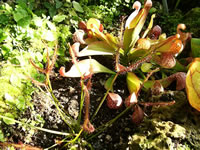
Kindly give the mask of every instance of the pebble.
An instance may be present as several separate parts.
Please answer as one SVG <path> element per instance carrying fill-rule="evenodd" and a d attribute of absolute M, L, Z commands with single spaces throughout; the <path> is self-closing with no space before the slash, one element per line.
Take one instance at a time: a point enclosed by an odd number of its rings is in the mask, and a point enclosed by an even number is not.
<path fill-rule="evenodd" d="M 106 137 L 106 140 L 111 141 L 112 141 L 112 137 L 110 135 L 106 135 L 105 139 Z"/>
<path fill-rule="evenodd" d="M 70 86 L 69 89 L 69 93 L 72 94 L 74 93 L 76 89 Z"/>
<path fill-rule="evenodd" d="M 62 101 L 67 103 L 69 101 L 68 97 L 61 96 L 60 99 Z"/>
<path fill-rule="evenodd" d="M 59 88 L 58 91 L 61 92 L 65 92 L 67 90 L 63 88 Z"/>

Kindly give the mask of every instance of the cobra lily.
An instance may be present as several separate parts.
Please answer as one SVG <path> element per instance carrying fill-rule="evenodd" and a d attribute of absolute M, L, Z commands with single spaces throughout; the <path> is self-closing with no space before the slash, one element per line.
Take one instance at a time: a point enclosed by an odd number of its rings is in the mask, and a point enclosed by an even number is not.
<path fill-rule="evenodd" d="M 134 19 L 138 13 L 141 7 L 141 3 L 138 1 L 136 1 L 133 5 L 133 9 L 136 9 L 128 18 L 126 22 L 125 27 L 126 28 L 130 29 L 131 27 L 131 23 Z"/>
<path fill-rule="evenodd" d="M 142 103 L 138 101 L 138 96 L 142 88 L 152 74 L 152 73 L 157 71 L 157 68 L 148 72 L 147 76 L 144 81 L 136 76 L 133 71 L 139 68 L 140 65 L 146 62 L 151 63 L 153 61 L 164 68 L 172 68 L 176 63 L 175 57 L 183 50 L 186 41 L 189 37 L 189 33 L 184 33 L 180 30 L 185 30 L 185 25 L 181 24 L 177 26 L 177 34 L 167 38 L 165 33 L 161 34 L 162 32 L 161 28 L 157 25 L 153 28 L 153 21 L 156 14 L 152 14 L 150 22 L 145 31 L 141 33 L 149 11 L 152 6 L 152 0 L 146 0 L 144 6 L 141 10 L 141 3 L 137 1 L 133 4 L 134 11 L 127 19 L 124 27 L 124 21 L 122 21 L 120 37 L 116 37 L 103 30 L 103 26 L 99 20 L 94 18 L 89 19 L 87 22 L 80 22 L 79 26 L 80 30 L 75 33 L 73 39 L 75 43 L 71 47 L 69 44 L 69 51 L 71 55 L 73 64 L 70 70 L 66 72 L 64 67 L 61 67 L 60 74 L 65 77 L 81 77 L 81 80 L 89 79 L 88 85 L 90 85 L 92 75 L 98 73 L 108 73 L 112 76 L 106 80 L 105 87 L 107 90 L 106 95 L 102 100 L 98 108 L 93 117 L 97 114 L 107 96 L 107 103 L 110 108 L 115 109 L 119 108 L 121 106 L 123 97 L 113 91 L 113 85 L 118 75 L 126 74 L 126 79 L 127 85 L 130 95 L 125 101 L 125 106 L 130 106 L 135 105 L 134 115 L 133 119 L 135 123 L 140 123 L 142 120 L 144 115 L 139 105 L 149 106 L 153 106 L 157 105 L 162 106 L 174 104 L 174 102 Z M 78 57 L 91 56 L 94 55 L 110 55 L 115 57 L 115 70 L 113 71 L 103 66 L 93 58 L 87 59 L 82 59 L 79 61 Z M 86 95 L 85 99 L 86 103 L 86 114 L 83 129 L 90 133 L 94 131 L 94 128 L 89 120 L 89 99 L 90 101 L 89 92 L 91 86 L 87 86 L 83 84 L 84 88 L 84 92 Z M 167 82 L 180 79 L 177 75 L 166 80 Z M 163 88 L 159 88 L 157 93 L 161 92 Z M 177 87 L 177 89 L 182 89 L 182 87 Z M 85 47 L 81 50 L 79 49 Z"/>
<path fill-rule="evenodd" d="M 151 0 L 147 0 L 144 6 L 144 8 L 140 10 L 141 5 L 140 2 L 136 1 L 133 6 L 136 10 L 132 13 L 128 19 L 127 18 L 125 33 L 124 31 L 123 45 L 125 52 L 125 54 L 129 52 L 135 45 L 138 39 L 139 39 L 139 35 L 142 29 L 146 19 L 149 11 L 152 6 L 152 2 Z"/>
<path fill-rule="evenodd" d="M 177 27 L 177 34 L 173 36 L 169 37 L 165 40 L 162 41 L 155 45 L 155 51 L 160 53 L 160 56 L 156 56 L 154 59 L 158 64 L 165 68 L 171 68 L 175 66 L 176 62 L 175 58 L 183 49 L 186 43 L 186 40 L 190 37 L 190 33 L 185 33 L 181 31 L 181 29 L 183 30 L 187 27 L 183 24 L 179 24 Z"/>

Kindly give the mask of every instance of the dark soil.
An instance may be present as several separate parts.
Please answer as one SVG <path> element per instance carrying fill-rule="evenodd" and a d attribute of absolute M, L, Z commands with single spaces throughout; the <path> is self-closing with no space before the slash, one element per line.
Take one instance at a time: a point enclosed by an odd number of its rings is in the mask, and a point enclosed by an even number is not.
<path fill-rule="evenodd" d="M 126 114 L 118 120 L 110 127 L 94 138 L 89 141 L 95 150 L 100 150 L 106 149 L 104 150 L 113 149 L 123 149 L 123 144 L 127 142 L 129 135 L 134 134 L 132 129 L 137 127 L 131 122 L 131 111 Z M 79 112 L 79 103 L 81 92 L 80 83 L 80 79 L 56 77 L 51 80 L 52 82 L 53 92 L 61 104 L 62 107 L 76 120 Z M 67 132 L 68 128 L 66 124 L 62 120 L 56 110 L 55 106 L 48 100 L 42 95 L 34 94 L 34 100 L 36 112 L 40 114 L 44 118 L 45 122 L 43 128 L 51 129 L 54 130 Z M 92 87 L 91 94 L 90 116 L 92 116 L 98 106 L 106 91 L 103 84 L 109 76 L 104 74 L 98 74 L 93 76 L 92 83 L 93 83 Z M 123 106 L 118 110 L 112 110 L 108 108 L 105 101 L 102 106 L 100 110 L 92 122 L 92 123 L 96 129 L 107 122 L 111 120 L 115 117 L 126 108 Z M 30 144 L 39 147 L 45 148 L 49 147 L 54 144 L 55 144 L 55 140 L 62 140 L 64 137 L 40 131 L 37 131 L 37 134 L 33 136 L 32 141 Z M 128 96 L 128 92 L 127 88 L 123 82 L 127 82 L 123 76 L 118 78 L 116 83 L 118 83 L 114 85 L 115 92 L 122 96 L 123 100 Z M 17 140 L 24 141 L 23 138 Z M 30 114 L 30 112 L 27 112 L 27 115 Z M 96 132 L 92 133 L 95 134 Z"/>
<path fill-rule="evenodd" d="M 114 118 L 126 108 L 124 105 L 118 110 L 112 110 L 108 108 L 105 101 L 102 106 L 100 110 L 96 116 L 91 122 L 95 127 L 96 131 L 90 135 L 85 133 L 83 139 L 90 143 L 95 150 L 111 150 L 118 149 L 122 150 L 127 148 L 129 139 L 137 130 L 140 127 L 133 123 L 131 118 L 133 111 L 132 109 L 124 115 L 115 122 L 109 127 L 95 137 L 87 141 L 87 139 L 98 132 L 98 128 Z M 81 94 L 80 79 L 78 78 L 63 78 L 58 76 L 56 77 L 52 77 L 51 81 L 54 95 L 56 96 L 60 103 L 62 108 L 76 121 L 79 113 L 79 103 Z M 52 101 L 48 96 L 43 93 L 39 92 L 38 94 L 36 91 L 33 97 L 34 107 L 36 113 L 41 115 L 45 122 L 43 128 L 54 130 L 62 132 L 68 132 L 69 128 L 62 119 L 59 114 L 55 106 Z M 110 77 L 106 74 L 97 74 L 92 77 L 92 88 L 90 94 L 90 117 L 92 116 L 99 105 L 103 97 L 106 92 L 104 85 L 105 81 Z M 47 148 L 55 144 L 55 140 L 61 140 L 65 137 L 41 131 L 38 130 L 33 133 L 35 133 L 30 139 L 28 143 L 33 146 L 44 148 Z M 119 76 L 114 85 L 114 92 L 120 95 L 124 101 L 129 95 L 128 90 L 126 86 L 126 80 L 125 76 Z M 15 133 L 13 138 L 14 143 L 20 142 L 26 143 L 26 139 L 29 135 L 29 130 L 22 131 L 22 128 L 16 125 L 11 132 Z M 153 100 L 149 97 L 152 96 L 146 92 L 141 91 L 141 95 L 139 97 L 139 101 L 148 101 Z M 169 94 L 163 94 L 159 100 L 164 101 L 169 101 L 174 98 Z M 28 110 L 25 117 L 34 119 L 34 115 L 32 111 Z M 81 149 L 91 149 L 87 146 L 84 146 L 80 144 L 77 146 Z M 151 109 L 143 108 L 148 115 Z M 62 143 L 58 149 L 63 146 Z M 83 125 L 83 118 L 81 123 Z M 110 68 L 113 66 L 110 64 Z"/>
<path fill-rule="evenodd" d="M 132 123 L 131 118 L 131 110 L 129 114 L 128 112 L 125 116 L 122 117 L 110 127 L 109 127 L 103 132 L 99 135 L 94 138 L 90 141 L 89 142 L 94 148 L 95 149 L 99 150 L 108 149 L 122 149 L 123 145 L 127 140 L 128 142 L 128 137 L 133 134 L 133 132 L 132 128 L 137 127 Z M 67 103 L 65 105 L 64 103 L 65 110 L 68 110 L 68 114 L 69 112 L 68 108 L 72 106 L 70 105 L 71 101 L 75 101 L 79 102 L 81 93 L 80 84 L 80 80 L 78 79 L 64 78 L 55 78 L 52 82 L 53 90 L 54 88 L 54 93 L 57 97 L 60 102 L 62 103 L 63 99 L 68 99 Z M 93 76 L 92 81 L 92 89 L 90 93 L 91 98 L 90 101 L 91 102 L 90 109 L 90 116 L 92 116 L 98 106 L 106 91 L 103 85 L 103 84 L 109 76 L 104 74 L 98 74 Z M 126 108 L 123 106 L 118 110 L 112 110 L 108 108 L 105 101 L 102 106 L 100 110 L 92 122 L 92 123 L 96 129 L 102 125 L 103 125 L 114 118 L 115 117 Z M 117 93 L 125 99 L 128 95 L 128 91 L 125 83 L 126 81 L 124 77 L 120 77 L 116 82 L 117 84 L 114 85 L 115 92 Z M 71 113 L 72 117 L 77 118 L 77 116 L 72 113 Z M 76 111 L 78 112 L 79 104 Z M 52 143 L 53 141 L 55 139 L 52 139 Z"/>
<path fill-rule="evenodd" d="M 135 129 L 139 127 L 133 123 L 131 117 L 133 112 L 132 110 L 128 112 L 109 127 L 107 128 L 101 133 L 95 137 L 88 141 L 92 146 L 95 150 L 124 149 L 128 146 L 128 138 L 135 133 Z M 56 96 L 60 103 L 62 108 L 76 120 L 78 116 L 79 112 L 79 102 L 81 93 L 80 80 L 79 78 L 71 78 L 53 77 L 51 80 L 54 95 Z M 55 107 L 50 99 L 45 94 L 39 93 L 34 93 L 33 100 L 36 113 L 40 114 L 43 118 L 45 122 L 43 128 L 66 132 L 69 130 L 68 126 L 64 122 L 58 113 Z M 106 74 L 95 74 L 92 79 L 92 89 L 90 93 L 90 103 L 91 101 L 90 110 L 90 116 L 92 116 L 97 108 L 106 91 L 104 87 L 104 82 L 110 77 Z M 114 118 L 126 108 L 124 105 L 118 110 L 112 110 L 108 108 L 105 101 L 102 106 L 100 110 L 92 122 L 91 122 L 97 130 L 96 130 L 92 135 L 98 132 L 98 128 Z M 49 147 L 55 144 L 55 140 L 62 140 L 65 136 L 60 136 L 48 133 L 41 131 L 35 131 L 35 135 L 32 136 L 29 145 L 45 148 Z M 114 85 L 114 92 L 119 94 L 124 100 L 129 95 L 128 90 L 125 83 L 125 76 L 119 76 Z M 17 142 L 21 141 L 21 142 L 25 143 L 26 139 L 25 138 L 29 135 L 29 130 L 21 132 L 22 128 L 16 126 L 14 131 L 16 136 L 17 137 L 13 137 L 13 141 Z M 25 115 L 26 117 L 29 116 L 28 118 L 33 118 L 34 114 L 29 111 Z M 146 97 L 148 97 L 147 93 L 142 93 L 142 96 L 140 96 L 140 100 L 142 100 Z M 169 96 L 164 95 L 163 99 L 168 100 Z M 86 138 L 90 136 L 89 133 Z"/>

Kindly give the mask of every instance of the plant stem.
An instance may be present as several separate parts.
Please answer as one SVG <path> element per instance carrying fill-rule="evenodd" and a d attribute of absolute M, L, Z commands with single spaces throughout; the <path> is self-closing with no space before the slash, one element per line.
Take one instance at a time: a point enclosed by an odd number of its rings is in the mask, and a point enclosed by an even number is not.
<path fill-rule="evenodd" d="M 31 128 L 39 130 L 50 133 L 55 134 L 69 136 L 73 136 L 73 134 L 61 132 L 47 129 L 39 127 L 34 126 L 29 124 L 24 123 L 11 118 L 4 116 L 0 115 L 0 118 L 5 119 L 16 122 L 17 123 L 22 125 L 31 127 Z"/>
<path fill-rule="evenodd" d="M 167 15 L 169 12 L 168 7 L 167 0 L 162 0 L 164 11 Z"/>
<path fill-rule="evenodd" d="M 174 9 L 178 9 L 177 8 L 180 3 L 180 0 L 177 0 L 176 4 Z"/>
<path fill-rule="evenodd" d="M 76 136 L 75 138 L 66 143 L 63 147 L 63 148 L 67 146 L 68 144 L 73 143 L 78 139 L 83 131 L 83 127 Z"/>
<path fill-rule="evenodd" d="M 46 78 L 47 84 L 49 87 L 50 91 L 52 91 L 52 88 L 51 83 L 49 78 L 49 74 L 46 74 Z"/>
<path fill-rule="evenodd" d="M 47 148 L 44 148 L 44 150 L 48 150 L 53 148 L 62 143 L 66 141 L 65 140 L 68 138 L 66 138 L 62 139 L 61 142 L 60 140 L 58 144 L 58 142 Z"/>
<path fill-rule="evenodd" d="M 82 114 L 82 112 L 84 100 L 85 94 L 83 90 L 84 87 L 83 86 L 84 83 L 83 82 L 85 81 L 81 80 L 81 94 L 80 107 L 79 115 L 78 119 L 78 123 L 79 125 L 81 120 Z"/>

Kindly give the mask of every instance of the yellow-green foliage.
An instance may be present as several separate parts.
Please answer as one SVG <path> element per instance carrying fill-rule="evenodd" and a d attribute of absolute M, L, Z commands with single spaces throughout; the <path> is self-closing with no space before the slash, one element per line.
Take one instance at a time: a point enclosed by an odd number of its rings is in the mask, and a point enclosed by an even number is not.
<path fill-rule="evenodd" d="M 30 106 L 31 94 L 33 89 L 31 89 L 31 84 L 29 85 L 27 84 L 31 82 L 30 81 L 28 78 L 29 73 L 27 70 L 27 68 L 25 69 L 22 67 L 8 63 L 2 65 L 0 71 L 0 107 L 0 113 L 12 113 L 13 116 L 16 117 L 22 112 L 29 106 Z M 26 70 L 27 72 L 25 73 Z"/>

